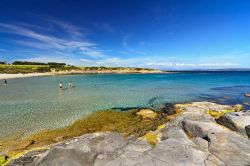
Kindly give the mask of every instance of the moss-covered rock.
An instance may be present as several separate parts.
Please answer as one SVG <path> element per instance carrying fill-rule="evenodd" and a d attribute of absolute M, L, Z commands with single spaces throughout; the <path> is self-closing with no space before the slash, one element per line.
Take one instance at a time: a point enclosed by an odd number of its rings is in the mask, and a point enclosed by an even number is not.
<path fill-rule="evenodd" d="M 240 104 L 237 104 L 233 106 L 233 109 L 237 112 L 244 110 L 244 106 Z"/>
<path fill-rule="evenodd" d="M 157 117 L 157 113 L 150 109 L 141 109 L 141 110 L 136 113 L 136 114 L 140 116 L 144 119 L 148 119 L 146 118 L 151 119 L 155 119 Z"/>
<path fill-rule="evenodd" d="M 232 109 L 233 110 L 224 110 L 218 111 L 212 110 L 208 110 L 207 114 L 211 115 L 212 116 L 216 119 L 217 119 L 227 113 L 234 112 L 236 111 Z"/>

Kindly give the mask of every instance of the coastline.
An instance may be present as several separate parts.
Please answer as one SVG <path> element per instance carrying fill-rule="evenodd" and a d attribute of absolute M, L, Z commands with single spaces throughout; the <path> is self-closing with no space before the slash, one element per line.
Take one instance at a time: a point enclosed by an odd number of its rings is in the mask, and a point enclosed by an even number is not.
<path fill-rule="evenodd" d="M 133 153 L 151 153 L 149 161 L 164 161 L 167 166 L 169 162 L 179 166 L 179 161 L 183 159 L 183 162 L 192 165 L 199 163 L 198 165 L 230 165 L 230 163 L 244 165 L 250 161 L 248 157 L 250 144 L 249 140 L 250 134 L 246 126 L 248 125 L 250 116 L 249 111 L 245 111 L 240 105 L 222 105 L 204 101 L 202 102 L 195 102 L 169 105 L 163 112 L 156 112 L 147 108 L 127 111 L 129 112 L 116 112 L 109 110 L 93 114 L 86 118 L 80 119 L 71 125 L 62 129 L 45 131 L 34 135 L 23 140 L 10 142 L 12 145 L 4 152 L 0 153 L 3 164 L 18 165 L 24 162 L 35 165 L 39 162 L 53 162 L 56 166 L 57 160 L 68 162 L 77 162 L 79 160 L 91 157 L 93 152 L 105 157 L 106 151 L 114 157 L 105 159 L 100 158 L 104 163 L 115 162 L 115 165 L 119 165 L 120 158 L 116 155 L 121 150 L 124 152 L 122 161 L 134 161 L 141 162 L 143 154 L 138 156 L 140 160 L 136 160 L 128 154 Z M 79 158 L 69 158 L 71 152 L 68 148 L 77 150 Z M 78 151 L 77 149 L 83 147 L 92 150 L 86 154 L 85 149 Z M 105 148 L 101 152 L 96 148 L 100 147 Z M 232 127 L 231 123 L 235 124 L 237 128 Z M 238 122 L 245 119 L 244 123 L 238 123 Z M 230 151 L 233 146 L 235 151 Z M 168 159 L 164 160 L 167 155 Z M 247 122 L 245 118 L 249 118 Z M 240 155 L 233 155 L 236 153 Z M 72 135 L 76 131 L 78 132 Z"/>
<path fill-rule="evenodd" d="M 138 71 L 124 70 L 115 70 L 97 71 L 99 70 L 93 71 L 85 71 L 73 70 L 71 71 L 61 71 L 55 72 L 37 73 L 28 73 L 24 74 L 22 73 L 14 74 L 0 73 L 0 79 L 8 79 L 23 78 L 32 77 L 45 76 L 62 75 L 80 74 L 168 74 L 173 72 L 165 72 L 158 70 L 149 71 L 147 70 Z"/>
<path fill-rule="evenodd" d="M 50 72 L 48 73 L 34 73 L 20 74 L 22 73 L 16 74 L 10 74 L 0 73 L 0 79 L 8 79 L 21 78 L 32 77 L 41 76 L 45 76 L 54 75 Z"/>

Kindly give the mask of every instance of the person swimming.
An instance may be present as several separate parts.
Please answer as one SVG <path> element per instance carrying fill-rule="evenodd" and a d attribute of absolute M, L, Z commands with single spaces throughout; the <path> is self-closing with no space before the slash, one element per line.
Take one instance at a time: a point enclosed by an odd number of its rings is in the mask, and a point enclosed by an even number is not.
<path fill-rule="evenodd" d="M 63 85 L 61 81 L 59 84 L 59 88 L 62 89 L 63 87 Z"/>

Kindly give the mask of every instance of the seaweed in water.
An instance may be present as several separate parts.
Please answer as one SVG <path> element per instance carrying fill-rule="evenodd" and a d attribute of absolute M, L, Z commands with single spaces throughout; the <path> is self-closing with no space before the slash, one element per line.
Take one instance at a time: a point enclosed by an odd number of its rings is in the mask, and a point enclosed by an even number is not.
<path fill-rule="evenodd" d="M 114 111 L 118 111 L 125 112 L 131 110 L 142 109 L 139 107 L 114 107 L 110 109 Z"/>

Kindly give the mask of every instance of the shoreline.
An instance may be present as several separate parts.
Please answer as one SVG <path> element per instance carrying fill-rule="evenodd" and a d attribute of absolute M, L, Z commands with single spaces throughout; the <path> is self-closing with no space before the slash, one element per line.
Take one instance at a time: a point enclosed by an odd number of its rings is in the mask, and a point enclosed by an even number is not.
<path fill-rule="evenodd" d="M 155 71 L 143 71 L 139 72 L 129 71 L 58 71 L 60 72 L 55 72 L 37 73 L 30 73 L 24 74 L 22 73 L 14 74 L 0 73 L 0 80 L 3 79 L 7 79 L 24 78 L 32 77 L 47 76 L 64 75 L 72 75 L 89 74 L 166 74 L 175 73 L 173 72 Z"/>
<path fill-rule="evenodd" d="M 53 155 L 58 145 L 67 155 L 67 150 L 66 145 L 72 148 L 78 148 L 79 144 L 86 146 L 86 139 L 90 141 L 88 145 L 92 149 L 97 140 L 101 141 L 104 139 L 94 139 L 97 138 L 107 137 L 111 136 L 112 142 L 116 140 L 128 140 L 127 146 L 121 146 L 120 148 L 127 151 L 126 147 L 137 146 L 137 142 L 146 149 L 152 152 L 159 148 L 167 153 L 171 152 L 180 154 L 183 150 L 183 144 L 188 144 L 188 148 L 184 149 L 185 153 L 194 151 L 199 155 L 192 161 L 192 153 L 189 153 L 190 157 L 187 161 L 191 166 L 194 161 L 198 160 L 210 162 L 205 155 L 220 155 L 219 159 L 211 161 L 213 163 L 229 163 L 233 160 L 224 156 L 224 151 L 230 152 L 230 146 L 237 147 L 236 151 L 242 153 L 240 154 L 246 157 L 248 149 L 243 148 L 249 146 L 247 135 L 250 136 L 247 130 L 243 130 L 249 121 L 245 122 L 236 129 L 229 125 L 227 122 L 239 124 L 237 120 L 231 122 L 228 118 L 237 114 L 238 121 L 245 118 L 250 118 L 250 114 L 239 105 L 222 105 L 204 101 L 202 102 L 191 102 L 179 104 L 174 104 L 167 108 L 162 112 L 156 112 L 147 108 L 134 110 L 127 112 L 116 112 L 108 110 L 93 114 L 86 118 L 80 119 L 71 125 L 65 128 L 56 130 L 50 130 L 38 133 L 24 140 L 18 142 L 14 141 L 12 147 L 8 148 L 7 153 L 2 153 L 3 162 L 7 164 L 11 162 L 18 163 L 27 160 L 31 154 L 35 157 L 41 158 L 45 157 L 44 161 L 53 159 L 53 163 L 57 157 L 50 158 L 46 158 L 47 155 Z M 216 154 L 211 148 L 205 149 L 204 143 L 208 143 L 212 144 L 214 148 L 219 146 Z M 244 163 L 249 162 L 249 158 L 244 160 L 236 155 L 235 161 Z M 218 141 L 224 141 L 228 146 L 224 146 L 216 145 Z M 110 126 L 111 120 L 115 120 L 116 127 Z M 172 140 L 178 139 L 177 144 L 175 140 L 175 148 L 170 148 L 174 145 Z M 181 158 L 178 157 L 174 158 L 174 162 L 178 162 Z M 110 146 L 104 141 L 101 146 Z M 32 160 L 29 162 L 34 163 L 41 160 Z M 80 132 L 79 131 L 83 126 L 87 128 Z M 131 160 L 128 155 L 124 160 Z M 165 149 L 162 149 L 162 144 L 164 144 Z M 78 132 L 72 135 L 73 131 Z M 221 134 L 224 138 L 221 140 Z M 177 148 L 178 152 L 173 149 Z M 104 124 L 107 128 L 103 128 Z M 244 146 L 240 146 L 243 142 Z M 229 156 L 234 156 L 233 153 Z M 43 155 L 36 155 L 38 154 L 45 154 Z M 133 131 L 136 131 L 135 135 Z M 237 143 L 239 140 L 241 143 Z M 198 154 L 205 153 L 202 155 Z"/>

